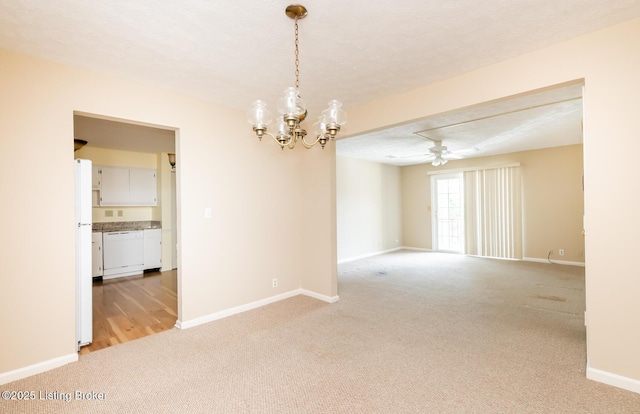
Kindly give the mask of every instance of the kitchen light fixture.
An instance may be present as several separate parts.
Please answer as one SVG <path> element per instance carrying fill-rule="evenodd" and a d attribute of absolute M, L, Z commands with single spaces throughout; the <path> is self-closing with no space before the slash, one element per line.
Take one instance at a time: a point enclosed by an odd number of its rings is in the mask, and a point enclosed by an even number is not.
<path fill-rule="evenodd" d="M 172 173 L 174 169 L 175 171 L 176 162 L 176 158 L 175 153 L 169 153 L 167 154 L 168 156 L 169 162 L 172 168 Z"/>
<path fill-rule="evenodd" d="M 278 110 L 280 117 L 276 124 L 277 135 L 267 132 L 267 127 L 272 121 L 270 112 L 266 107 L 266 103 L 261 100 L 256 100 L 248 112 L 248 121 L 252 126 L 257 137 L 261 140 L 264 135 L 270 135 L 282 148 L 286 147 L 293 149 L 299 140 L 304 147 L 308 149 L 319 143 L 323 149 L 327 142 L 335 139 L 337 133 L 346 122 L 346 112 L 341 108 L 342 104 L 339 100 L 330 100 L 328 108 L 323 111 L 317 121 L 312 127 L 312 134 L 316 136 L 315 140 L 311 142 L 304 140 L 307 133 L 300 124 L 306 118 L 308 113 L 300 96 L 299 85 L 299 61 L 298 20 L 302 19 L 307 16 L 307 9 L 300 5 L 289 5 L 285 11 L 287 16 L 294 20 L 295 38 L 295 87 L 290 87 L 285 90 L 284 95 L 278 102 Z"/>
<path fill-rule="evenodd" d="M 88 142 L 84 140 L 78 139 L 74 139 L 74 152 L 78 150 L 87 144 Z"/>

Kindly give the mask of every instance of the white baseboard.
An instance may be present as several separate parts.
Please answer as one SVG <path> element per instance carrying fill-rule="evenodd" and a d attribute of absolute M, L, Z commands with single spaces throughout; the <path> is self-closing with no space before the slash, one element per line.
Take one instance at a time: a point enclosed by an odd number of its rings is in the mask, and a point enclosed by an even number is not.
<path fill-rule="evenodd" d="M 314 298 L 328 303 L 335 303 L 339 300 L 339 296 L 338 295 L 331 297 L 324 295 L 311 291 L 304 289 L 300 289 L 300 294 Z"/>
<path fill-rule="evenodd" d="M 243 305 L 238 306 L 225 310 L 197 318 L 187 321 L 183 321 L 177 320 L 175 326 L 177 329 L 186 329 L 231 316 L 240 313 L 255 309 L 260 307 L 299 295 L 304 295 L 330 303 L 336 303 L 339 299 L 338 295 L 331 297 L 307 290 L 303 289 L 297 289 L 291 291 L 253 302 Z"/>
<path fill-rule="evenodd" d="M 565 261 L 552 259 L 552 264 L 570 265 L 573 266 L 585 267 L 585 262 L 581 262 Z M 523 261 L 537 262 L 550 264 L 549 263 L 548 259 L 535 258 L 527 257 L 523 257 Z"/>
<path fill-rule="evenodd" d="M 592 368 L 587 365 L 586 376 L 588 379 L 623 389 L 640 394 L 640 380 L 633 379 L 593 368 Z"/>
<path fill-rule="evenodd" d="M 397 247 L 391 249 L 380 251 L 368 253 L 348 258 L 338 260 L 338 264 L 340 264 L 357 260 L 375 256 L 392 252 L 397 251 L 403 249 L 403 247 Z"/>
<path fill-rule="evenodd" d="M 421 248 L 404 246 L 400 248 L 403 250 L 417 251 L 424 252 L 431 252 L 434 250 L 426 248 Z"/>
<path fill-rule="evenodd" d="M 77 353 L 73 353 L 65 356 L 59 357 L 24 367 L 11 371 L 0 373 L 0 385 L 15 381 L 57 368 L 72 362 L 77 362 L 79 358 Z"/>
<path fill-rule="evenodd" d="M 273 303 L 299 295 L 304 295 L 310 297 L 329 303 L 336 303 L 339 299 L 338 295 L 331 297 L 308 290 L 299 288 L 295 290 L 229 309 L 184 322 L 177 320 L 175 326 L 179 329 L 186 329 L 223 318 L 254 309 Z M 0 385 L 19 380 L 34 375 L 54 369 L 72 362 L 77 362 L 79 358 L 77 353 L 56 358 L 11 371 L 0 373 Z"/>

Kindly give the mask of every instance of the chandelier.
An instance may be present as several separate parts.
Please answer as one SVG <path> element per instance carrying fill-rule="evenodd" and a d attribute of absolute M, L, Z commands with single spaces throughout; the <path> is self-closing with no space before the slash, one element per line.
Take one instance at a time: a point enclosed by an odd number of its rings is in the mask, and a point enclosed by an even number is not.
<path fill-rule="evenodd" d="M 251 108 L 248 112 L 248 121 L 252 126 L 257 137 L 261 140 L 264 135 L 271 136 L 280 146 L 282 150 L 286 147 L 293 149 L 298 142 L 308 149 L 319 143 L 323 149 L 329 140 L 334 140 L 341 127 L 346 123 L 346 112 L 341 108 L 342 104 L 338 99 L 329 101 L 328 108 L 323 111 L 311 129 L 312 136 L 316 137 L 311 141 L 306 140 L 307 131 L 300 125 L 307 117 L 307 110 L 300 96 L 299 85 L 299 57 L 298 20 L 302 19 L 307 16 L 307 9 L 300 5 L 289 5 L 285 11 L 287 16 L 294 20 L 295 38 L 295 87 L 289 87 L 284 91 L 284 95 L 278 102 L 277 108 L 279 113 L 275 127 L 277 131 L 275 135 L 266 131 L 272 121 L 270 112 L 267 108 L 265 102 L 261 100 L 254 101 Z"/>

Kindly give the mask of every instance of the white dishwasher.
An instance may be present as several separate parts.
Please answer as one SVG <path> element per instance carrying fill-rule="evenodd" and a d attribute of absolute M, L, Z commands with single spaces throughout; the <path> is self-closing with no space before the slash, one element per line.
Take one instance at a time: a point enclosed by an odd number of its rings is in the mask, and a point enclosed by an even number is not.
<path fill-rule="evenodd" d="M 141 230 L 134 230 L 130 231 L 125 231 L 103 232 L 103 266 L 105 278 L 126 276 L 143 273 L 144 264 L 144 232 Z"/>

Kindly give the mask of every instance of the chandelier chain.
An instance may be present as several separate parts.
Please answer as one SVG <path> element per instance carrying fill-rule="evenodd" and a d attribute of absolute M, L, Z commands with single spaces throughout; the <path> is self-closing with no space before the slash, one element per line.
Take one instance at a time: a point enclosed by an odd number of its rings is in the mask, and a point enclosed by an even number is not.
<path fill-rule="evenodd" d="M 296 89 L 299 90 L 299 50 L 298 29 L 298 17 L 296 17 L 295 20 L 295 63 Z"/>

